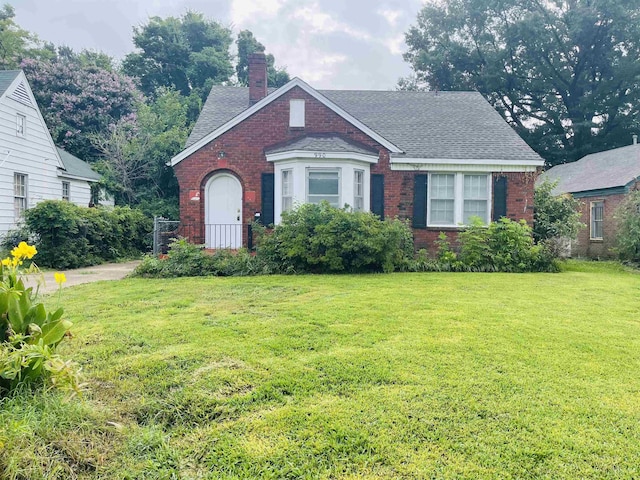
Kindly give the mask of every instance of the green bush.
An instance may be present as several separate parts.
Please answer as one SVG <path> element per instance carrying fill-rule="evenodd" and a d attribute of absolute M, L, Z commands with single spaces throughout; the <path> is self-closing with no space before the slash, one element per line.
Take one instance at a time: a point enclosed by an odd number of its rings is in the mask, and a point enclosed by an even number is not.
<path fill-rule="evenodd" d="M 373 214 L 365 212 L 353 212 L 332 207 L 327 202 L 319 204 L 305 204 L 292 211 L 283 213 L 281 223 L 275 227 L 271 233 L 259 237 L 257 244 L 257 256 L 263 260 L 270 270 L 282 273 L 327 273 L 386 272 L 406 269 L 413 255 L 413 243 L 411 230 L 406 224 L 398 220 L 381 220 Z"/>
<path fill-rule="evenodd" d="M 248 276 L 266 272 L 264 263 L 245 249 L 241 249 L 235 252 L 223 250 L 212 253 L 205 251 L 203 246 L 191 244 L 186 239 L 178 239 L 170 244 L 170 248 L 166 258 L 158 258 L 147 255 L 133 273 L 134 276 L 152 278 L 165 278 L 189 276 Z"/>
<path fill-rule="evenodd" d="M 442 232 L 436 242 L 437 250 L 436 260 L 432 262 L 419 259 L 412 264 L 412 270 L 419 271 L 470 271 L 493 272 L 527 272 L 542 271 L 553 272 L 558 271 L 558 266 L 553 250 L 548 248 L 545 244 L 534 245 L 531 229 L 524 220 L 517 222 L 504 218 L 485 226 L 480 218 L 474 218 L 471 224 L 458 234 L 459 253 L 454 252 L 447 238 Z"/>
<path fill-rule="evenodd" d="M 533 237 L 535 242 L 539 243 L 551 240 L 556 241 L 563 238 L 575 240 L 580 229 L 585 228 L 584 224 L 580 222 L 581 215 L 579 209 L 581 203 L 570 195 L 565 195 L 553 196 L 552 192 L 558 182 L 552 182 L 546 181 L 535 188 L 534 199 L 534 218 Z"/>
<path fill-rule="evenodd" d="M 104 208 L 87 208 L 63 201 L 45 201 L 24 212 L 24 230 L 35 239 L 39 253 L 39 263 L 43 266 L 59 268 L 75 268 L 138 255 L 148 250 L 151 242 L 152 222 L 140 212 L 126 207 Z"/>
<path fill-rule="evenodd" d="M 616 244 L 615 251 L 623 261 L 635 263 L 640 263 L 640 191 L 636 191 L 631 193 L 623 203 L 619 206 L 614 215 L 618 223 L 618 227 L 616 235 Z"/>

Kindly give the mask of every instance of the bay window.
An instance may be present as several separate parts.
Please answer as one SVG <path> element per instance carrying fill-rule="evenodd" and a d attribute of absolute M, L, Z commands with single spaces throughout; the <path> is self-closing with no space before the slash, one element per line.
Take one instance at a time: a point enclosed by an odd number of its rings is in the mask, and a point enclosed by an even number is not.
<path fill-rule="evenodd" d="M 364 211 L 364 170 L 354 170 L 354 198 L 353 209 L 356 211 Z"/>
<path fill-rule="evenodd" d="M 485 223 L 489 223 L 490 201 L 490 175 L 484 174 L 444 173 L 430 173 L 428 187 L 428 210 L 427 219 L 430 226 L 456 226 L 471 224 L 471 217 L 480 217 Z"/>

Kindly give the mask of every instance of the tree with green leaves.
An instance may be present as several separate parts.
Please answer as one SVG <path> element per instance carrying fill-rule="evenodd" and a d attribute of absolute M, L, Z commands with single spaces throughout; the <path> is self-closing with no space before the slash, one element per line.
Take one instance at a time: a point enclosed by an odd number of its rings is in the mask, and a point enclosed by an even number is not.
<path fill-rule="evenodd" d="M 4 4 L 0 9 L 0 69 L 18 69 L 23 58 L 52 58 L 55 54 L 53 50 L 53 46 L 48 44 L 43 44 L 38 40 L 37 36 L 19 27 L 14 20 L 15 12 L 12 6 L 8 4 Z"/>
<path fill-rule="evenodd" d="M 232 42 L 231 30 L 215 21 L 206 18 L 200 13 L 189 11 L 179 18 L 173 17 L 162 18 L 153 16 L 147 24 L 135 29 L 133 40 L 138 51 L 127 55 L 122 64 L 123 71 L 128 75 L 138 78 L 142 92 L 149 97 L 154 96 L 157 89 L 161 87 L 177 89 L 185 98 L 194 93 L 205 99 L 212 84 L 228 82 L 233 74 L 233 69 L 229 48 Z"/>
<path fill-rule="evenodd" d="M 633 131 L 638 128 L 640 96 L 640 4 L 635 0 L 452 0 L 445 2 L 429 0 L 418 14 L 417 23 L 405 34 L 409 50 L 404 56 L 415 72 L 413 79 L 401 81 L 401 88 L 423 88 L 449 90 L 479 90 L 527 142 L 551 165 L 575 160 L 587 154 L 628 144 Z"/>
<path fill-rule="evenodd" d="M 156 91 L 156 98 L 150 103 L 140 102 L 136 108 L 136 115 L 121 119 L 102 132 L 92 135 L 92 142 L 100 152 L 102 157 L 97 167 L 103 175 L 105 185 L 109 191 L 113 193 L 117 204 L 126 204 L 140 208 L 149 215 L 160 215 L 177 218 L 178 196 L 178 184 L 172 169 L 166 165 L 167 161 L 182 149 L 188 134 L 187 99 L 174 90 L 162 89 Z"/>
<path fill-rule="evenodd" d="M 254 36 L 252 32 L 248 30 L 243 30 L 238 33 L 236 42 L 238 53 L 236 68 L 237 79 L 239 84 L 244 86 L 248 85 L 248 58 L 250 54 L 257 52 L 264 52 L 265 48 Z M 271 54 L 267 54 L 266 57 L 267 64 L 268 86 L 277 88 L 282 86 L 290 81 L 290 77 L 285 68 L 279 69 L 275 67 L 275 57 Z"/>

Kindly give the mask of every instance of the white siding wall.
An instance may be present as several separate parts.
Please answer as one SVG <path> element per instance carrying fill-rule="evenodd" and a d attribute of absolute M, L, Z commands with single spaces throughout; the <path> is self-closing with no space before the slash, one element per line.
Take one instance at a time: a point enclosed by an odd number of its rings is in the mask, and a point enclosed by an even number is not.
<path fill-rule="evenodd" d="M 63 177 L 59 177 L 58 181 L 60 185 L 60 199 L 62 195 L 62 182 L 66 181 L 70 183 L 70 201 L 80 206 L 88 207 L 91 199 L 91 188 L 89 183 L 85 181 L 74 179 L 68 179 Z"/>
<path fill-rule="evenodd" d="M 16 218 L 14 218 L 14 172 L 28 175 L 27 198 L 28 209 L 40 201 L 50 199 L 62 199 L 62 180 L 58 175 L 58 156 L 45 125 L 36 108 L 28 106 L 16 101 L 8 95 L 12 92 L 8 91 L 0 101 L 0 236 L 16 225 Z M 89 183 L 70 179 L 72 202 L 87 206 L 89 202 Z M 24 138 L 16 134 L 16 117 L 19 112 L 27 118 Z"/>

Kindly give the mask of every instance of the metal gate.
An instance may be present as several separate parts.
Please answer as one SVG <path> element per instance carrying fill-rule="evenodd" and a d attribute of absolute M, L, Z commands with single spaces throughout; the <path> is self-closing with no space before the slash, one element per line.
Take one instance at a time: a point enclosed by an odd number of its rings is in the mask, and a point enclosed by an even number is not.
<path fill-rule="evenodd" d="M 180 222 L 169 220 L 165 218 L 156 216 L 154 219 L 153 244 L 153 255 L 167 254 L 171 241 L 181 236 Z"/>

